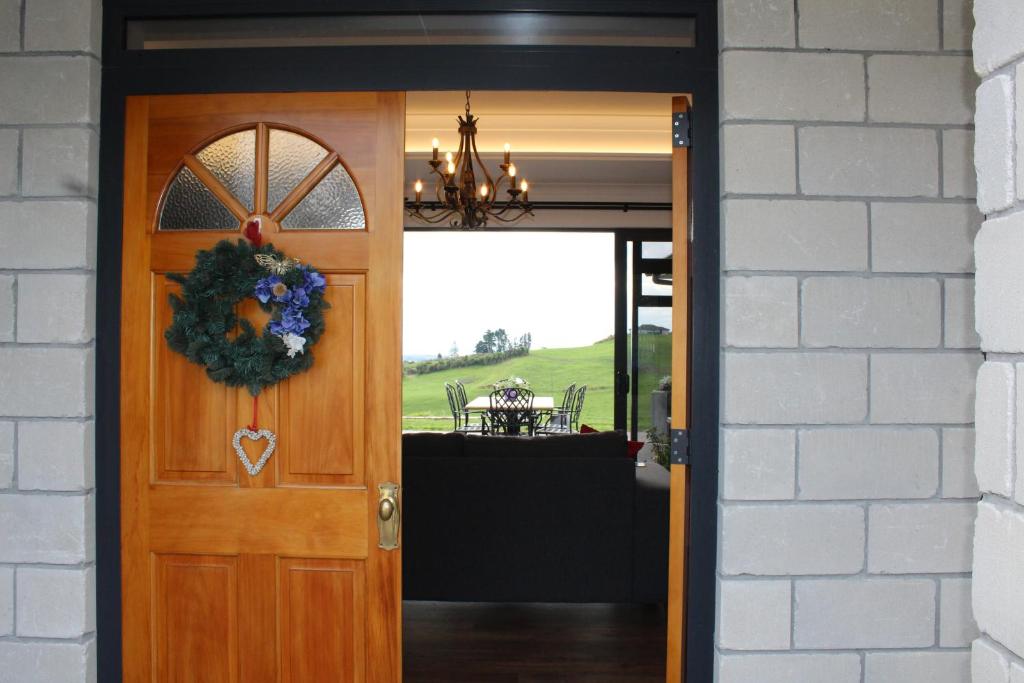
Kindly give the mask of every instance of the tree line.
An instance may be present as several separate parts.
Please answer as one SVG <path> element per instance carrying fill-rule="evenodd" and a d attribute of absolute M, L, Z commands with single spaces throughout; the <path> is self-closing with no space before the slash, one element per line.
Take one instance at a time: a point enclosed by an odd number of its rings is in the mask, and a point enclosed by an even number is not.
<path fill-rule="evenodd" d="M 405 363 L 403 370 L 405 375 L 421 375 L 461 367 L 493 365 L 515 357 L 528 355 L 532 344 L 532 337 L 529 332 L 517 338 L 510 338 L 503 327 L 496 330 L 486 330 L 475 346 L 473 354 L 461 356 L 457 354 L 457 348 L 453 344 L 452 355 L 435 359 Z"/>

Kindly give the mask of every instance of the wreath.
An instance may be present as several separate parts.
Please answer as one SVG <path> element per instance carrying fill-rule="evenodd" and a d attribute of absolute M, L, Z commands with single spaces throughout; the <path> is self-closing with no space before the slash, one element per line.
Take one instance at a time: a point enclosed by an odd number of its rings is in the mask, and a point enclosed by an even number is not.
<path fill-rule="evenodd" d="M 254 398 L 265 388 L 310 368 L 314 360 L 310 351 L 324 332 L 324 310 L 330 306 L 324 299 L 326 280 L 316 269 L 286 256 L 269 244 L 222 240 L 211 249 L 197 251 L 194 269 L 186 274 L 169 274 L 168 278 L 182 285 L 182 295 L 170 294 L 173 321 L 164 334 L 170 348 L 205 368 L 209 379 L 234 387 L 246 387 Z M 251 322 L 237 314 L 237 305 L 246 298 L 254 298 L 271 318 L 261 332 L 257 332 Z"/>

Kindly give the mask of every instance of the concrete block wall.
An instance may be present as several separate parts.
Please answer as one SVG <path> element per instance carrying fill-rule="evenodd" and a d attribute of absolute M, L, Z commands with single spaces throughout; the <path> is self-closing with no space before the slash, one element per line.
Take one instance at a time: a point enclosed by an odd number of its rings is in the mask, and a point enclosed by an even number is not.
<path fill-rule="evenodd" d="M 977 135 L 975 155 L 978 178 L 978 206 L 986 217 L 975 243 L 977 270 L 977 327 L 986 359 L 977 376 L 977 480 L 983 495 L 978 514 L 974 542 L 973 610 L 982 635 L 973 643 L 972 676 L 975 683 L 1018 683 L 1024 680 L 1024 460 L 1024 298 L 1024 181 L 1024 97 L 1017 93 L 1024 84 L 1024 5 L 1010 0 L 976 0 L 975 7 L 977 26 L 974 36 L 975 67 L 982 81 L 977 91 Z"/>
<path fill-rule="evenodd" d="M 974 474 L 974 380 L 982 361 L 974 321 L 973 241 L 980 224 L 972 162 L 975 77 L 970 50 L 972 24 L 970 0 L 723 0 L 721 10 L 723 289 L 723 414 L 717 655 L 719 683 L 846 683 L 921 682 L 960 683 L 969 680 L 971 643 L 977 633 L 971 614 L 972 541 L 979 494 Z"/>
<path fill-rule="evenodd" d="M 0 351 L 0 681 L 95 681 L 95 604 L 93 464 L 93 390 L 94 282 L 99 103 L 100 0 L 0 0 Z"/>

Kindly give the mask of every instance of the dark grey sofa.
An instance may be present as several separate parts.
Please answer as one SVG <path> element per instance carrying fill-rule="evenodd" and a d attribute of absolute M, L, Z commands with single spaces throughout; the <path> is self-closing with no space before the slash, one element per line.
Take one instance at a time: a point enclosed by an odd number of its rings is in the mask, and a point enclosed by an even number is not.
<path fill-rule="evenodd" d="M 403 589 L 406 600 L 517 602 L 665 602 L 667 580 L 669 472 L 654 464 L 639 469 L 626 454 L 625 436 L 616 432 L 528 438 L 450 434 L 414 433 L 403 435 Z"/>

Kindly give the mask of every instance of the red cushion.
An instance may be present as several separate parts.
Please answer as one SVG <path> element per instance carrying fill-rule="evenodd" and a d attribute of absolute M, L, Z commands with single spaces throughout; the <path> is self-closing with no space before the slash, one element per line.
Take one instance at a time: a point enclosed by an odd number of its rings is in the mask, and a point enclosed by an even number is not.
<path fill-rule="evenodd" d="M 627 456 L 635 460 L 639 452 L 643 447 L 645 445 L 644 442 L 638 441 L 633 441 L 629 440 L 631 441 L 627 441 Z"/>
<path fill-rule="evenodd" d="M 644 442 L 638 441 L 631 441 L 627 440 L 627 449 L 626 453 L 627 457 L 636 460 L 638 453 L 644 447 Z M 583 434 L 600 432 L 598 430 L 593 428 L 586 424 L 582 424 L 579 429 L 579 433 Z"/>

